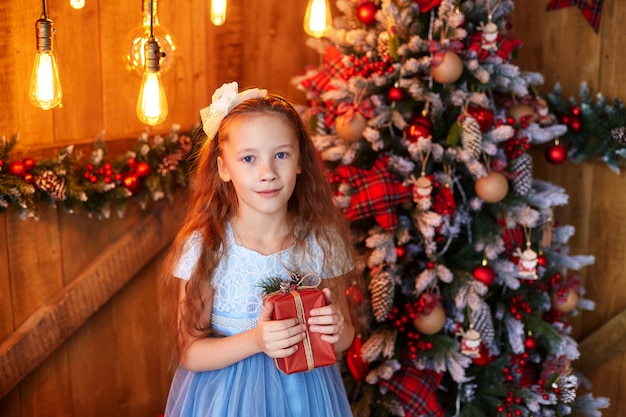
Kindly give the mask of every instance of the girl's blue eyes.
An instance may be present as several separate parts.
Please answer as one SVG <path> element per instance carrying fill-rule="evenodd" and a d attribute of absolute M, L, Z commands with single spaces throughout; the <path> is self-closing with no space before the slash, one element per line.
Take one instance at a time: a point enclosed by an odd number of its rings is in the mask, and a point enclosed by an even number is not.
<path fill-rule="evenodd" d="M 279 152 L 274 156 L 278 159 L 283 159 L 287 158 L 288 154 L 287 152 Z M 255 158 L 252 156 L 244 156 L 242 159 L 243 162 L 249 163 L 253 162 Z"/>

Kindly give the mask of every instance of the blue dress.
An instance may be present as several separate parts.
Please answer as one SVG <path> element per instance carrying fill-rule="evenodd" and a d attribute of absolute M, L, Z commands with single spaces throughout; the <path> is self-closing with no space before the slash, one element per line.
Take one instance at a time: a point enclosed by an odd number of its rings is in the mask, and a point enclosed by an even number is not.
<path fill-rule="evenodd" d="M 222 369 L 202 372 L 190 372 L 180 364 L 174 375 L 166 406 L 165 417 L 225 417 L 230 416 L 253 417 L 347 417 L 352 415 L 340 373 L 336 365 L 288 375 L 275 368 L 274 360 L 263 353 L 259 353 Z M 211 282 L 215 290 L 211 322 L 214 329 L 227 336 L 239 333 L 255 327 L 262 308 L 262 289 L 256 285 L 271 275 L 287 279 L 291 270 L 316 273 L 322 278 L 337 276 L 348 271 L 325 271 L 322 266 L 322 252 L 312 236 L 308 245 L 309 253 L 295 261 L 291 248 L 267 256 L 235 243 L 231 225 L 227 224 L 226 231 L 228 250 L 220 262 Z M 201 236 L 195 233 L 190 238 L 174 274 L 181 279 L 189 279 L 200 254 Z M 294 269 L 288 266 L 296 262 L 301 267 Z"/>

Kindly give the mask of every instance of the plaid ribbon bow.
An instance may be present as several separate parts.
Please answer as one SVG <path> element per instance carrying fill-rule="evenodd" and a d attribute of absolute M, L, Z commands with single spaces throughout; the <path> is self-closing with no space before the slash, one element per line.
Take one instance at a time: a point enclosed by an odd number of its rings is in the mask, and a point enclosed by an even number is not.
<path fill-rule="evenodd" d="M 434 40 L 430 40 L 430 51 L 433 55 L 431 62 L 431 65 L 434 66 L 440 65 L 443 61 L 445 52 L 449 51 L 456 52 L 460 52 L 463 48 L 462 42 L 456 39 L 448 40 L 444 43 Z"/>
<path fill-rule="evenodd" d="M 339 103 L 335 110 L 329 111 L 325 114 L 326 120 L 326 125 L 331 126 L 338 115 L 343 115 L 345 122 L 350 122 L 356 113 L 359 113 L 367 119 L 373 118 L 374 112 L 374 107 L 370 99 L 366 98 L 356 105 L 353 103 L 349 103 L 345 102 Z"/>
<path fill-rule="evenodd" d="M 362 219 L 373 216 L 383 229 L 392 231 L 397 224 L 396 205 L 411 201 L 412 195 L 412 187 L 404 186 L 401 181 L 397 180 L 387 168 L 388 157 L 378 158 L 369 171 L 346 165 L 340 165 L 337 169 L 338 173 L 352 188 L 358 190 L 352 196 L 349 207 L 343 211 L 345 215 L 351 221 Z"/>
<path fill-rule="evenodd" d="M 591 3 L 587 0 L 551 0 L 547 9 L 549 11 L 574 6 L 578 7 L 581 11 L 586 20 L 590 23 L 596 33 L 599 31 L 600 22 L 603 0 L 591 0 Z"/>
<path fill-rule="evenodd" d="M 311 77 L 301 80 L 300 85 L 307 90 L 318 96 L 330 90 L 337 89 L 331 83 L 332 79 L 340 75 L 347 67 L 342 61 L 343 55 L 335 46 L 329 46 L 325 49 L 324 56 L 324 63 L 322 69 Z"/>
<path fill-rule="evenodd" d="M 381 380 L 379 385 L 397 395 L 403 406 L 405 413 L 405 417 L 444 417 L 444 413 L 436 397 L 436 391 L 442 379 L 442 374 L 428 369 L 420 370 L 412 366 L 405 365 L 388 380 Z"/>

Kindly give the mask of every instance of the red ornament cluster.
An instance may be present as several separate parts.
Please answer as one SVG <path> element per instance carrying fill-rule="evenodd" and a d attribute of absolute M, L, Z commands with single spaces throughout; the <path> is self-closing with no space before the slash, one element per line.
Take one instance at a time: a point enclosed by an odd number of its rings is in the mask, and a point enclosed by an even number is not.
<path fill-rule="evenodd" d="M 528 314 L 532 313 L 532 309 L 529 303 L 522 299 L 521 295 L 517 295 L 511 298 L 511 304 L 509 310 L 510 312 L 516 320 L 522 320 L 522 313 Z"/>
<path fill-rule="evenodd" d="M 349 58 L 351 65 L 346 66 L 344 70 L 339 75 L 342 79 L 347 80 L 355 76 L 359 76 L 365 78 L 367 78 L 373 74 L 383 75 L 385 72 L 389 73 L 393 73 L 394 69 L 392 65 L 392 58 L 388 55 L 381 60 L 371 61 L 368 56 L 357 57 L 356 55 L 350 55 Z"/>
<path fill-rule="evenodd" d="M 561 116 L 561 120 L 563 124 L 566 124 L 571 131 L 577 133 L 581 131 L 583 126 L 582 121 L 582 109 L 578 106 L 572 106 L 568 115 Z"/>
<path fill-rule="evenodd" d="M 32 183 L 33 179 L 32 173 L 30 172 L 34 167 L 36 163 L 34 159 L 30 157 L 26 157 L 21 161 L 12 161 L 9 165 L 9 172 L 13 175 L 23 178 L 27 183 Z M 0 170 L 3 166 L 4 162 L 0 160 Z"/>

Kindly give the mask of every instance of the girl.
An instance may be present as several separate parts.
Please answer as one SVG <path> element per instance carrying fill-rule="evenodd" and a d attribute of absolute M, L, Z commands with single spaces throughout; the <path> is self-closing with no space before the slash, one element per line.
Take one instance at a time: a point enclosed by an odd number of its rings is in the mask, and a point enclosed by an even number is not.
<path fill-rule="evenodd" d="M 175 241 L 165 268 L 178 296 L 175 315 L 180 364 L 173 377 L 165 413 L 165 417 L 224 416 L 260 417 L 265 416 L 352 416 L 337 365 L 288 375 L 276 369 L 274 358 L 283 358 L 295 353 L 307 330 L 316 332 L 340 354 L 349 347 L 355 335 L 345 297 L 346 282 L 355 279 L 349 232 L 343 216 L 336 207 L 315 148 L 297 112 L 284 100 L 256 88 L 239 93 L 237 83 L 229 83 L 214 92 L 212 105 L 201 111 L 205 140 L 198 153 L 186 220 Z M 289 278 L 292 273 L 311 274 L 320 276 L 327 306 L 311 310 L 309 323 L 299 324 L 297 319 L 270 320 L 274 304 L 264 302 L 260 283 L 270 277 Z"/>

